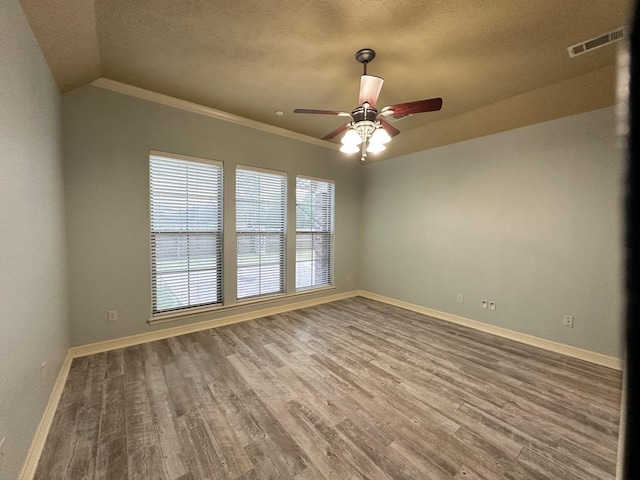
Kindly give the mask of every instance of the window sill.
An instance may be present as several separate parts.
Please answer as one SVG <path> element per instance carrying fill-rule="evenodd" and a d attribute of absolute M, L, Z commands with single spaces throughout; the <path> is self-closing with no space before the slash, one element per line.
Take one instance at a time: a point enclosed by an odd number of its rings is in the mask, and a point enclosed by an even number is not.
<path fill-rule="evenodd" d="M 323 287 L 307 289 L 290 294 L 278 294 L 254 299 L 242 300 L 230 305 L 220 305 L 203 308 L 197 308 L 156 315 L 148 319 L 147 323 L 150 325 L 156 325 L 179 320 L 190 317 L 204 314 L 235 310 L 255 305 L 266 304 L 294 298 L 301 296 L 331 291 L 336 289 L 335 285 Z"/>

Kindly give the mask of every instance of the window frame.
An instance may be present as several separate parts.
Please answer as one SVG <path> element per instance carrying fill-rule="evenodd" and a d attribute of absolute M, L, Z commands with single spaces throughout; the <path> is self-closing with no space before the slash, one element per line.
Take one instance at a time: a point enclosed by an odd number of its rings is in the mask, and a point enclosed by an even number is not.
<path fill-rule="evenodd" d="M 217 308 L 224 306 L 224 234 L 225 212 L 225 198 L 224 185 L 225 181 L 224 162 L 216 160 L 154 150 L 149 150 L 149 209 L 150 257 L 151 293 L 151 319 L 159 319 L 167 317 L 184 316 Z M 216 167 L 220 170 L 214 176 L 218 177 L 217 184 L 218 196 L 217 194 L 218 229 L 192 233 L 215 236 L 215 248 L 216 256 L 213 257 L 216 265 L 216 301 L 212 302 L 191 303 L 185 306 L 171 308 L 159 309 L 158 304 L 157 286 L 158 278 L 157 272 L 156 249 L 154 245 L 154 238 L 157 238 L 158 233 L 162 234 L 181 233 L 179 232 L 162 232 L 154 231 L 154 221 L 152 163 L 153 157 L 159 157 L 166 160 L 173 160 L 177 162 L 186 162 L 202 164 Z"/>
<path fill-rule="evenodd" d="M 235 227 L 236 243 L 235 268 L 236 286 L 235 299 L 238 304 L 258 302 L 274 297 L 287 297 L 287 256 L 288 232 L 287 228 L 288 222 L 288 200 L 289 196 L 288 181 L 288 172 L 246 165 L 236 164 L 235 169 Z M 280 177 L 282 194 L 280 198 L 281 216 L 281 231 L 257 231 L 253 230 L 241 231 L 239 227 L 238 217 L 239 213 L 239 197 L 238 193 L 239 183 L 238 171 L 252 172 L 259 174 L 265 174 Z M 240 265 L 240 259 L 239 244 L 240 238 L 257 237 L 279 237 L 279 250 L 280 260 L 278 264 L 279 276 L 278 282 L 279 286 L 278 291 L 271 291 L 249 295 L 240 296 L 240 279 L 241 271 L 247 269 L 248 265 Z M 258 238 L 261 243 L 266 242 L 266 238 Z M 258 290 L 261 289 L 262 278 L 260 278 Z M 262 268 L 262 263 L 255 264 Z"/>
<path fill-rule="evenodd" d="M 298 174 L 296 175 L 295 192 L 295 206 L 296 204 L 295 217 L 296 226 L 295 235 L 295 289 L 296 293 L 301 293 L 334 287 L 334 276 L 335 270 L 334 266 L 335 254 L 335 180 L 321 178 Z M 330 229 L 321 231 L 309 230 L 299 230 L 298 219 L 299 210 L 298 195 L 298 180 L 303 180 L 330 185 L 331 196 L 330 207 L 331 210 L 329 215 Z M 312 242 L 315 235 L 328 237 L 328 242 L 320 242 L 328 245 L 328 261 L 326 267 L 328 270 L 327 283 L 318 284 L 313 283 L 303 286 L 298 286 L 299 275 L 298 270 L 298 266 L 301 262 L 298 258 L 298 241 L 300 236 L 311 236 Z"/>

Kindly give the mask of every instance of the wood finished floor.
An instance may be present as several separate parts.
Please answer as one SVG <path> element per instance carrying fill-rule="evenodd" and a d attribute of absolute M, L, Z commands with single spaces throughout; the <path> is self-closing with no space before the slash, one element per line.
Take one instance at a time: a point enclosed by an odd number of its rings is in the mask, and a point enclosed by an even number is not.
<path fill-rule="evenodd" d="M 35 479 L 244 479 L 441 479 L 614 480 L 622 374 L 618 372 L 358 297 L 233 325 L 82 358 L 74 361 L 37 470 Z"/>

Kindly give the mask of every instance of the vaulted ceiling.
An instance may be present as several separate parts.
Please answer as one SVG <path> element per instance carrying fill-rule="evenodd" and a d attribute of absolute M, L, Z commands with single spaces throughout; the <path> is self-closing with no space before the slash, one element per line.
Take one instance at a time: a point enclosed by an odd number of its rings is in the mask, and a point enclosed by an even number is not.
<path fill-rule="evenodd" d="M 615 102 L 616 57 L 620 41 L 571 59 L 566 47 L 629 24 L 631 0 L 166 0 L 20 0 L 58 87 L 64 93 L 103 77 L 321 139 L 344 121 L 339 117 L 292 114 L 295 108 L 350 110 L 356 107 L 362 67 L 353 56 L 361 48 L 373 48 L 377 54 L 367 72 L 385 79 L 378 106 L 440 96 L 445 100 L 440 112 L 418 114 L 393 124 L 402 132 L 380 158 L 386 158 L 611 105 Z M 276 109 L 286 113 L 276 117 Z"/>

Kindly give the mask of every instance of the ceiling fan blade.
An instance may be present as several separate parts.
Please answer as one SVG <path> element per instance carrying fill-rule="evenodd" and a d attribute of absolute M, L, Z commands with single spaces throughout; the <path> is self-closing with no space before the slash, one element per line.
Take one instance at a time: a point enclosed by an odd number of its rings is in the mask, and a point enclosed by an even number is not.
<path fill-rule="evenodd" d="M 359 106 L 366 102 L 372 107 L 375 107 L 379 95 L 384 81 L 384 79 L 380 77 L 369 75 L 362 75 L 359 96 Z"/>
<path fill-rule="evenodd" d="M 334 130 L 322 138 L 324 140 L 328 140 L 332 139 L 339 134 L 346 130 L 347 130 L 347 125 L 349 124 L 344 124 Z"/>
<path fill-rule="evenodd" d="M 386 132 L 392 137 L 393 137 L 400 133 L 400 131 L 393 126 L 391 125 L 387 122 L 381 119 L 379 119 L 380 122 Z"/>
<path fill-rule="evenodd" d="M 437 98 L 429 99 L 388 106 L 381 110 L 379 115 L 390 117 L 402 116 L 417 113 L 436 111 L 440 110 L 442 107 L 442 98 Z"/>
<path fill-rule="evenodd" d="M 305 109 L 296 109 L 295 108 L 294 113 L 309 114 L 323 114 L 328 115 L 347 116 L 351 116 L 351 114 L 346 112 L 338 111 L 325 110 Z"/>

